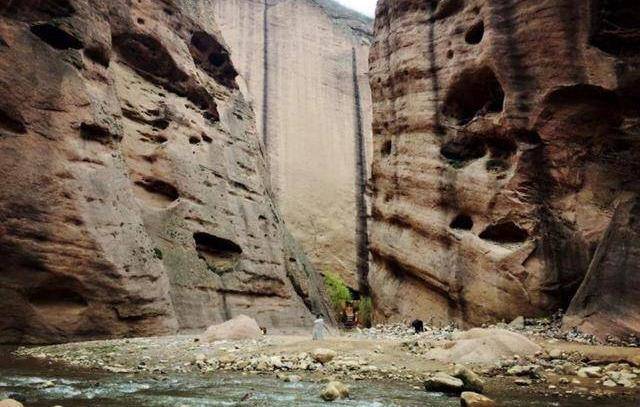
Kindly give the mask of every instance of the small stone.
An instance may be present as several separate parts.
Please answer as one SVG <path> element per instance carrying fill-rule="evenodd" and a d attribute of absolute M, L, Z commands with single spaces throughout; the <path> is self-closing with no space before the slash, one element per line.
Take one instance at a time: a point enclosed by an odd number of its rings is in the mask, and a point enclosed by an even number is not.
<path fill-rule="evenodd" d="M 461 407 L 495 407 L 495 402 L 487 397 L 477 393 L 473 392 L 463 392 L 461 395 Z"/>
<path fill-rule="evenodd" d="M 514 383 L 520 386 L 530 386 L 532 383 L 531 379 L 521 378 L 515 380 Z"/>
<path fill-rule="evenodd" d="M 553 359 L 558 359 L 562 357 L 562 351 L 558 349 L 552 349 L 549 353 L 549 357 Z"/>
<path fill-rule="evenodd" d="M 510 376 L 528 376 L 534 378 L 539 377 L 540 366 L 534 365 L 529 365 L 523 366 L 517 365 L 508 369 L 506 374 Z"/>
<path fill-rule="evenodd" d="M 329 362 L 335 358 L 337 354 L 334 350 L 322 348 L 315 348 L 311 353 L 312 358 L 317 362 L 324 364 Z"/>
<path fill-rule="evenodd" d="M 482 393 L 484 388 L 484 383 L 482 379 L 476 373 L 469 369 L 463 366 L 458 366 L 454 371 L 453 376 L 463 381 L 464 386 L 464 390 L 471 392 Z"/>
<path fill-rule="evenodd" d="M 523 316 L 519 316 L 513 320 L 508 326 L 513 329 L 522 330 L 525 328 L 525 321 Z"/>
<path fill-rule="evenodd" d="M 602 384 L 603 386 L 608 387 L 616 387 L 617 385 L 617 383 L 611 380 L 607 379 Z"/>
<path fill-rule="evenodd" d="M 301 377 L 297 375 L 289 375 L 284 378 L 284 380 L 285 382 L 296 383 L 300 381 L 301 379 Z"/>
<path fill-rule="evenodd" d="M 449 375 L 442 372 L 439 372 L 434 375 L 426 379 L 424 383 L 425 390 L 428 392 L 440 392 L 448 394 L 460 394 L 464 388 L 464 384 L 462 380 L 458 378 Z"/>
<path fill-rule="evenodd" d="M 349 396 L 349 388 L 342 383 L 338 381 L 332 381 L 327 384 L 324 388 L 321 393 L 321 398 L 326 401 L 333 401 L 337 399 L 346 398 Z"/>

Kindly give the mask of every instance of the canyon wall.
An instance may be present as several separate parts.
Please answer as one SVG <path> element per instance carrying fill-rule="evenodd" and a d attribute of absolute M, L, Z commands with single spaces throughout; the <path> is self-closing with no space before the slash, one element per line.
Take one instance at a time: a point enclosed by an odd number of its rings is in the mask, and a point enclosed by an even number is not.
<path fill-rule="evenodd" d="M 316 278 L 288 236 L 269 187 L 268 173 L 252 110 L 239 89 L 234 65 L 214 23 L 197 24 L 170 0 L 157 1 L 23 0 L 0 1 L 0 173 L 3 179 L 0 189 L 0 292 L 0 342 L 39 343 L 117 336 L 152 335 L 201 328 L 243 312 L 256 318 L 262 326 L 310 326 L 313 312 L 323 312 Z"/>
<path fill-rule="evenodd" d="M 257 117 L 258 131 L 266 147 L 272 187 L 288 227 L 319 271 L 330 271 L 340 274 L 351 288 L 359 289 L 359 276 L 366 276 L 368 268 L 367 237 L 367 212 L 364 194 L 371 155 L 371 101 L 368 80 L 368 53 L 372 21 L 329 0 L 182 0 L 184 9 L 189 9 L 198 21 L 205 22 L 215 18 L 231 51 L 231 58 L 246 83 Z"/>
<path fill-rule="evenodd" d="M 637 319 L 624 317 L 638 308 L 638 249 L 631 239 L 638 234 L 637 209 L 627 197 L 639 191 L 640 135 L 640 4 L 631 0 L 443 0 L 439 1 L 381 0 L 378 5 L 370 61 L 374 124 L 373 201 L 370 247 L 374 262 L 369 276 L 378 320 L 416 318 L 474 324 L 517 317 L 543 315 L 568 306 L 592 265 L 589 275 L 570 311 L 572 324 L 598 335 L 640 331 Z M 604 310 L 616 299 L 621 302 L 614 308 Z M 610 289 L 607 298 L 602 298 L 603 287 Z"/>

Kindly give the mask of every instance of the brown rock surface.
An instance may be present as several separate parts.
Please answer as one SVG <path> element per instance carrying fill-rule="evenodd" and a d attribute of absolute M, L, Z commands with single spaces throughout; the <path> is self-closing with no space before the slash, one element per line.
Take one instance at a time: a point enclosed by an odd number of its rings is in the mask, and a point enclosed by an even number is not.
<path fill-rule="evenodd" d="M 622 196 L 617 206 L 612 220 L 596 251 L 588 272 L 580 288 L 573 299 L 563 322 L 566 328 L 576 327 L 580 330 L 604 338 L 608 335 L 626 336 L 630 334 L 640 337 L 640 302 L 638 289 L 640 288 L 640 194 Z"/>
<path fill-rule="evenodd" d="M 200 26 L 169 1 L 26 0 L 0 3 L 0 203 L 0 307 L 0 342 L 50 342 L 112 336 L 150 335 L 204 327 L 242 312 L 253 317 L 263 326 L 299 326 L 313 322 L 308 308 L 319 308 L 315 276 L 296 253 L 292 240 L 288 238 L 268 187 L 268 177 L 252 111 L 238 88 L 235 69 L 213 21 Z"/>
<path fill-rule="evenodd" d="M 370 63 L 374 114 L 373 215 L 370 238 L 374 264 L 369 275 L 378 320 L 414 318 L 480 323 L 492 320 L 541 315 L 568 305 L 583 278 L 612 218 L 616 199 L 626 191 L 638 191 L 640 77 L 637 68 L 640 45 L 640 4 L 634 1 L 504 0 L 444 0 L 440 1 L 382 0 L 378 5 Z M 612 281 L 619 282 L 635 273 L 640 260 L 634 250 L 616 252 L 624 266 Z M 636 277 L 627 280 L 638 291 Z"/>
<path fill-rule="evenodd" d="M 182 0 L 184 8 L 190 10 L 197 20 L 205 22 L 215 18 L 231 51 L 231 58 L 244 80 L 257 115 L 258 133 L 263 138 L 268 155 L 272 185 L 284 218 L 291 231 L 318 270 L 341 274 L 351 288 L 358 288 L 357 269 L 363 274 L 367 273 L 366 208 L 363 195 L 371 161 L 371 100 L 368 82 L 368 55 L 372 23 L 368 18 L 349 11 L 329 0 Z"/>

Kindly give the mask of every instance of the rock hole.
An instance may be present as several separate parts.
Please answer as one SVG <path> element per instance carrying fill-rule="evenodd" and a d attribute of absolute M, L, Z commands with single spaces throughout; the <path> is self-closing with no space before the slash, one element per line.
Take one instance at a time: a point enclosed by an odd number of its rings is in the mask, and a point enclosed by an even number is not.
<path fill-rule="evenodd" d="M 535 131 L 524 129 L 518 129 L 513 132 L 513 137 L 520 143 L 526 144 L 534 146 L 534 145 L 538 145 L 542 143 L 542 141 L 538 133 Z"/>
<path fill-rule="evenodd" d="M 13 133 L 20 134 L 24 134 L 28 131 L 25 125 L 24 125 L 22 117 L 18 114 L 11 114 L 4 110 L 0 109 L 0 129 Z"/>
<path fill-rule="evenodd" d="M 200 144 L 201 140 L 201 139 L 195 136 L 191 136 L 189 139 L 189 143 L 193 145 L 195 145 Z"/>
<path fill-rule="evenodd" d="M 499 173 L 507 171 L 510 167 L 510 164 L 506 161 L 502 159 L 491 159 L 487 161 L 486 166 L 487 171 L 495 173 Z"/>
<path fill-rule="evenodd" d="M 463 0 L 442 0 L 438 2 L 437 7 L 433 14 L 433 17 L 435 20 L 442 19 L 449 17 L 461 11 L 464 5 Z"/>
<path fill-rule="evenodd" d="M 166 207 L 175 201 L 179 198 L 179 193 L 176 187 L 165 181 L 151 177 L 145 177 L 136 181 L 135 181 L 137 196 L 142 202 L 151 206 L 160 207 Z"/>
<path fill-rule="evenodd" d="M 114 46 L 125 62 L 142 75 L 154 79 L 158 84 L 158 79 L 163 79 L 167 81 L 159 84 L 168 86 L 175 91 L 179 83 L 186 81 L 188 77 L 185 73 L 178 68 L 173 58 L 163 45 L 156 39 L 148 35 L 135 33 L 128 33 L 114 36 L 113 41 Z"/>
<path fill-rule="evenodd" d="M 381 153 L 383 157 L 389 156 L 392 150 L 392 141 L 390 140 L 385 140 L 381 148 Z"/>
<path fill-rule="evenodd" d="M 502 111 L 505 97 L 503 90 L 493 71 L 487 67 L 483 67 L 478 69 L 469 69 L 462 72 L 453 82 L 449 88 L 443 103 L 443 114 L 448 117 L 455 119 L 458 123 L 462 125 L 466 124 L 474 118 L 484 116 L 490 113 L 498 113 Z"/>
<path fill-rule="evenodd" d="M 491 158 L 497 158 L 505 159 L 511 157 L 517 150 L 517 145 L 513 139 L 504 137 L 489 137 L 484 140 L 489 150 Z"/>
<path fill-rule="evenodd" d="M 448 50 L 447 53 L 447 59 L 452 59 L 454 56 L 454 51 L 452 50 Z"/>
<path fill-rule="evenodd" d="M 5 1 L 1 4 L 8 4 L 8 6 L 0 6 L 0 8 L 6 7 L 2 14 L 25 17 L 33 21 L 38 20 L 43 20 L 46 18 L 64 18 L 72 16 L 76 11 L 75 9 L 68 0 L 22 0 L 18 1 Z"/>
<path fill-rule="evenodd" d="M 80 132 L 81 138 L 86 140 L 98 142 L 105 145 L 110 144 L 115 140 L 119 140 L 119 137 L 114 136 L 109 130 L 101 126 L 96 124 L 82 123 L 80 128 Z"/>
<path fill-rule="evenodd" d="M 473 221 L 471 217 L 469 216 L 464 214 L 460 214 L 455 217 L 450 224 L 450 228 L 454 229 L 467 230 L 471 230 L 473 227 Z"/>
<path fill-rule="evenodd" d="M 498 243 L 520 243 L 526 241 L 528 237 L 528 233 L 523 229 L 510 220 L 506 222 L 502 222 L 494 225 L 489 226 L 478 236 L 482 239 Z"/>
<path fill-rule="evenodd" d="M 59 50 L 74 49 L 83 49 L 83 44 L 77 38 L 58 27 L 52 24 L 44 23 L 46 24 L 39 24 L 31 26 L 31 31 L 39 38 L 54 48 Z"/>
<path fill-rule="evenodd" d="M 202 133 L 201 136 L 204 141 L 208 143 L 212 143 L 213 140 L 209 136 L 204 133 Z"/>
<path fill-rule="evenodd" d="M 471 136 L 464 136 L 445 143 L 440 150 L 441 155 L 448 160 L 450 164 L 457 168 L 460 168 L 464 166 L 470 161 L 481 158 L 486 155 L 486 145 L 480 138 Z"/>
<path fill-rule="evenodd" d="M 474 45 L 478 44 L 482 41 L 484 34 L 484 23 L 481 19 L 468 29 L 465 35 L 465 41 L 469 44 Z"/>
<path fill-rule="evenodd" d="M 203 31 L 199 31 L 194 33 L 191 39 L 191 45 L 190 50 L 193 58 L 197 65 L 210 75 L 216 81 L 224 86 L 231 88 L 236 89 L 238 86 L 235 80 L 237 73 L 231 61 L 229 53 L 226 48 L 211 35 Z"/>
<path fill-rule="evenodd" d="M 592 29 L 590 41 L 596 47 L 610 54 L 623 57 L 637 57 L 640 50 L 640 8 L 637 0 L 595 0 L 592 10 Z"/>
<path fill-rule="evenodd" d="M 242 251 L 240 246 L 230 240 L 202 232 L 196 232 L 193 235 L 199 257 L 205 261 L 209 269 L 217 274 L 222 274 L 233 271 L 239 261 Z"/>
<path fill-rule="evenodd" d="M 87 48 L 83 51 L 86 56 L 93 61 L 105 67 L 109 67 L 110 61 L 110 51 L 102 47 L 95 46 Z"/>

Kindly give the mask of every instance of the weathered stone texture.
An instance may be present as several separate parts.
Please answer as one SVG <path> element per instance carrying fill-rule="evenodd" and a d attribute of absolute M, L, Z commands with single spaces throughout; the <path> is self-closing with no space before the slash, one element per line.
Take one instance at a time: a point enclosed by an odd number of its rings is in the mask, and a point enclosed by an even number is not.
<path fill-rule="evenodd" d="M 341 275 L 351 287 L 358 288 L 357 268 L 363 269 L 363 264 L 357 262 L 357 246 L 366 247 L 366 231 L 358 223 L 359 182 L 367 182 L 369 166 L 365 163 L 362 170 L 358 168 L 358 155 L 364 156 L 367 163 L 371 163 L 371 101 L 368 80 L 368 54 L 372 21 L 329 0 L 182 0 L 183 5 L 200 21 L 216 20 L 231 50 L 231 57 L 246 85 L 257 116 L 258 132 L 266 145 L 272 186 L 288 227 L 318 270 L 335 272 Z M 362 125 L 358 130 L 358 115 Z M 358 139 L 364 142 L 358 149 Z"/>
<path fill-rule="evenodd" d="M 287 235 L 268 186 L 268 176 L 251 106 L 245 101 L 236 81 L 236 71 L 213 21 L 198 25 L 170 0 L 156 1 L 21 0 L 0 2 L 0 199 L 0 307 L 0 342 L 49 342 L 112 336 L 151 335 L 205 327 L 241 313 L 254 317 L 262 326 L 311 326 L 310 308 L 320 309 L 316 278 L 297 254 Z"/>
<path fill-rule="evenodd" d="M 370 278 L 378 319 L 415 318 L 472 323 L 544 314 L 568 305 L 586 273 L 595 252 L 611 222 L 616 199 L 627 191 L 638 191 L 640 72 L 638 68 L 640 48 L 640 6 L 636 1 L 508 0 L 381 0 L 378 5 L 370 62 L 374 117 L 373 212 L 371 247 L 374 263 Z M 638 273 L 631 265 L 640 263 L 636 252 L 627 250 L 624 273 Z"/>

